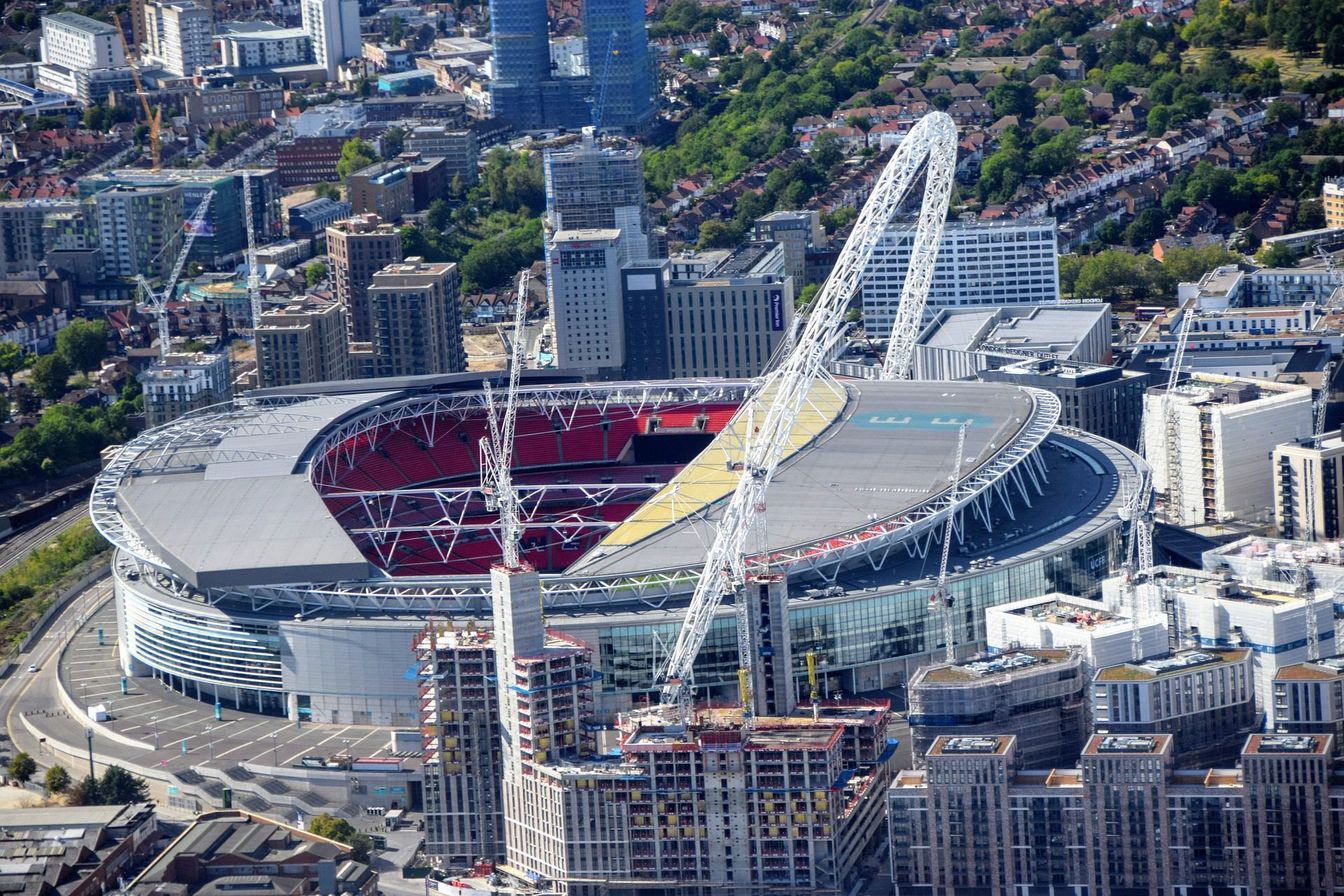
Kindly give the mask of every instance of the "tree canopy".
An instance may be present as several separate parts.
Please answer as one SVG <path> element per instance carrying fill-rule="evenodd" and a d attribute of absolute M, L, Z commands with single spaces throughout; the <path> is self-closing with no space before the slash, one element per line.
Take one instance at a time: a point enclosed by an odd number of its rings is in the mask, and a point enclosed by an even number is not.
<path fill-rule="evenodd" d="M 326 813 L 311 818 L 307 829 L 312 833 L 351 846 L 354 858 L 358 861 L 368 862 L 373 846 L 372 840 L 368 835 L 356 830 L 346 819 Z"/>
<path fill-rule="evenodd" d="M 374 147 L 367 142 L 356 138 L 350 140 L 343 145 L 340 157 L 337 164 L 337 172 L 342 182 L 346 182 L 351 174 L 379 161 L 379 157 Z"/>
<path fill-rule="evenodd" d="M 110 331 L 104 320 L 93 320 L 75 319 L 58 332 L 56 340 L 56 351 L 73 370 L 86 373 L 98 367 L 107 354 Z"/>

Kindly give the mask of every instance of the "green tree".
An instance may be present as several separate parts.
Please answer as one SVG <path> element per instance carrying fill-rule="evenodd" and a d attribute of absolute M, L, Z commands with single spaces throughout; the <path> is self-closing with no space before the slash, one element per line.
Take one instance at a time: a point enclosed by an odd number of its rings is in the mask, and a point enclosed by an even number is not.
<path fill-rule="evenodd" d="M 313 288 L 323 281 L 329 275 L 329 268 L 325 263 L 319 262 L 314 262 L 305 269 L 305 280 L 306 284 L 309 288 Z"/>
<path fill-rule="evenodd" d="M 1173 283 L 1196 282 L 1206 273 L 1218 267 L 1238 263 L 1241 258 L 1219 245 L 1192 248 L 1179 248 L 1165 251 L 1162 266 L 1168 277 Z"/>
<path fill-rule="evenodd" d="M 1154 292 L 1159 273 L 1157 261 L 1146 255 L 1134 255 L 1116 250 L 1107 250 L 1085 260 L 1078 271 L 1073 292 L 1076 297 L 1101 299 L 1109 301 L 1145 298 Z"/>
<path fill-rule="evenodd" d="M 829 171 L 843 160 L 844 155 L 839 138 L 833 131 L 823 131 L 814 138 L 811 151 L 811 157 L 816 166 L 823 171 Z"/>
<path fill-rule="evenodd" d="M 386 155 L 389 158 L 399 155 L 403 151 L 406 132 L 400 127 L 394 126 L 389 128 L 383 135 L 382 140 Z"/>
<path fill-rule="evenodd" d="M 109 336 L 109 328 L 104 320 L 93 320 L 75 319 L 58 332 L 56 340 L 56 351 L 72 369 L 86 374 L 97 367 L 107 355 L 107 343 Z"/>
<path fill-rule="evenodd" d="M 90 774 L 79 781 L 69 792 L 67 802 L 72 806 L 91 806 L 102 805 L 97 779 Z"/>
<path fill-rule="evenodd" d="M 721 56 L 730 51 L 730 45 L 728 39 L 722 32 L 716 30 L 710 36 L 707 42 L 707 49 L 710 56 L 715 57 Z"/>
<path fill-rule="evenodd" d="M 340 186 L 333 183 L 318 183 L 313 188 L 315 196 L 321 198 L 327 198 L 336 201 L 340 201 L 342 197 Z"/>
<path fill-rule="evenodd" d="M 1062 173 L 1073 167 L 1077 160 L 1082 131 L 1078 128 L 1069 128 L 1048 139 L 1030 151 L 1028 166 L 1032 174 L 1044 177 L 1051 177 Z"/>
<path fill-rule="evenodd" d="M 142 802 L 148 800 L 149 794 L 147 782 L 143 779 L 133 775 L 124 768 L 115 765 L 108 767 L 99 781 L 97 788 L 101 804 L 108 805 Z"/>
<path fill-rule="evenodd" d="M 735 230 L 731 225 L 719 220 L 711 219 L 702 223 L 699 229 L 699 239 L 697 245 L 699 249 L 727 248 L 736 244 L 737 238 Z"/>
<path fill-rule="evenodd" d="M 10 342 L 0 342 L 0 373 L 6 377 L 8 388 L 12 389 L 14 385 L 13 378 L 19 372 L 29 367 L 34 360 L 34 356 L 18 344 Z"/>
<path fill-rule="evenodd" d="M 1007 80 L 990 89 L 986 97 L 996 116 L 1015 115 L 1024 121 L 1034 116 L 1036 105 L 1035 90 L 1025 81 Z"/>
<path fill-rule="evenodd" d="M 37 768 L 35 760 L 25 752 L 18 752 L 11 760 L 8 766 L 8 775 L 21 783 L 26 784 L 36 772 Z"/>
<path fill-rule="evenodd" d="M 819 284 L 813 283 L 804 286 L 795 299 L 795 307 L 798 309 L 805 309 L 813 300 L 820 287 Z"/>
<path fill-rule="evenodd" d="M 450 223 L 451 210 L 445 201 L 441 199 L 434 199 L 430 204 L 427 210 L 425 219 L 428 226 L 435 230 L 442 231 L 446 229 Z"/>
<path fill-rule="evenodd" d="M 342 182 L 346 182 L 351 174 L 378 161 L 378 156 L 373 146 L 365 141 L 355 138 L 345 143 L 338 161 L 337 172 Z"/>
<path fill-rule="evenodd" d="M 46 772 L 44 778 L 44 788 L 50 794 L 58 794 L 66 792 L 69 788 L 72 780 L 70 774 L 63 766 L 53 765 Z"/>
<path fill-rule="evenodd" d="M 313 834 L 351 846 L 353 856 L 356 861 L 367 862 L 374 846 L 372 840 L 368 835 L 358 831 L 345 819 L 325 813 L 311 819 L 308 825 L 308 831 Z"/>
<path fill-rule="evenodd" d="M 1297 260 L 1297 255 L 1291 249 L 1281 244 L 1267 244 L 1262 246 L 1255 256 L 1257 262 L 1260 266 L 1270 268 L 1281 268 L 1294 266 Z"/>
<path fill-rule="evenodd" d="M 31 380 L 33 388 L 47 401 L 55 401 L 65 394 L 70 376 L 72 372 L 68 364 L 60 354 L 54 353 L 39 357 L 32 366 Z"/>
<path fill-rule="evenodd" d="M 1165 228 L 1165 219 L 1160 209 L 1156 207 L 1151 207 L 1140 212 L 1125 230 L 1125 240 L 1128 245 L 1137 248 L 1147 246 L 1163 235 Z"/>

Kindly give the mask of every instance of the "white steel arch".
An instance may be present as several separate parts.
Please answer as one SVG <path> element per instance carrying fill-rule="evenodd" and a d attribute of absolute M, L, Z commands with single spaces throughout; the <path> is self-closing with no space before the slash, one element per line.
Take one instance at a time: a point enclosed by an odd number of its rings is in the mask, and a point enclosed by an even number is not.
<path fill-rule="evenodd" d="M 931 162 L 919 230 L 926 242 L 932 238 L 932 250 L 919 255 L 928 271 L 912 269 L 906 285 L 920 306 L 916 319 L 923 314 L 918 284 L 922 282 L 925 297 L 951 185 L 951 169 L 955 162 L 955 124 L 945 113 L 933 112 L 916 124 L 883 170 L 861 212 L 833 270 L 817 294 L 806 323 L 793 348 L 764 379 L 761 389 L 744 408 L 747 436 L 740 479 L 725 508 L 676 641 L 658 677 L 663 705 L 680 705 L 684 718 L 692 695 L 692 667 L 725 594 L 737 592 L 746 581 L 748 546 L 756 541 L 771 480 L 789 442 L 792 427 L 817 380 L 830 380 L 826 365 L 845 328 L 844 314 L 888 225 L 916 179 L 923 161 Z M 750 661 L 745 643 L 739 645 L 744 667 Z M 941 191 L 941 205 L 929 211 L 929 200 L 937 201 Z M 897 315 L 898 324 L 905 319 L 903 304 Z"/>
<path fill-rule="evenodd" d="M 942 236 L 955 173 L 957 145 L 956 125 L 946 113 L 933 113 L 924 117 L 901 142 L 888 167 L 899 166 L 900 180 L 893 187 L 891 197 L 882 200 L 889 203 L 889 217 L 910 190 L 923 162 L 928 161 L 925 170 L 925 188 L 908 267 L 905 277 L 882 372 L 881 379 L 909 379 L 914 347 L 920 329 Z"/>

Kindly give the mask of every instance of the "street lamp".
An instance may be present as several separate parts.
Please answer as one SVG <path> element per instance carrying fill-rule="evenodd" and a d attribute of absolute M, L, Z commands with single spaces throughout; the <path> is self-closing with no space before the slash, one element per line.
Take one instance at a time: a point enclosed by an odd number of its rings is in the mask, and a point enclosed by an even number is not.
<path fill-rule="evenodd" d="M 84 732 L 88 746 L 88 751 L 89 771 L 91 779 L 96 779 L 96 775 L 94 763 L 93 746 L 92 747 L 94 732 L 91 727 L 86 727 Z"/>
<path fill-rule="evenodd" d="M 154 744 L 155 750 L 159 750 L 159 731 L 157 725 L 157 716 L 151 716 L 151 721 L 153 725 L 154 739 Z"/>
<path fill-rule="evenodd" d="M 213 726 L 207 726 L 205 729 L 205 735 L 207 739 L 210 760 L 214 761 L 213 746 L 213 741 L 212 732 L 215 730 Z"/>
<path fill-rule="evenodd" d="M 279 767 L 278 758 L 278 750 L 277 741 L 278 735 L 272 732 L 269 736 L 272 741 L 273 751 L 273 767 Z"/>

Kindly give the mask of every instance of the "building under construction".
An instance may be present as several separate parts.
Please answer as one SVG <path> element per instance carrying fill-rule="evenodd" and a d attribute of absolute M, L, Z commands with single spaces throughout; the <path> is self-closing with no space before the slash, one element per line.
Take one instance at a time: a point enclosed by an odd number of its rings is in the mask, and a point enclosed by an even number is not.
<path fill-rule="evenodd" d="M 937 737 L 947 735 L 1013 734 L 1018 739 L 1015 760 L 1024 768 L 1050 768 L 1074 763 L 1087 735 L 1086 694 L 1087 679 L 1079 652 L 1061 649 L 1033 649 L 925 667 L 916 672 L 909 685 L 909 719 L 915 762 L 919 765 Z"/>
<path fill-rule="evenodd" d="M 890 706 L 886 700 L 818 700 L 810 707 L 794 707 L 791 675 L 782 688 L 764 663 L 756 693 L 770 714 L 754 715 L 740 706 L 696 708 L 687 719 L 658 710 L 622 717 L 615 729 L 593 725 L 591 700 L 594 683 L 591 649 L 573 639 L 544 631 L 533 571 L 496 568 L 504 596 L 496 603 L 494 632 L 433 623 L 415 638 L 425 749 L 426 851 L 450 867 L 503 856 L 502 871 L 520 880 L 569 893 L 702 893 L 726 889 L 733 892 L 842 893 L 858 878 L 860 860 L 884 827 L 883 795 L 891 779 L 895 742 L 889 740 Z M 761 638 L 784 637 L 774 651 L 788 655 L 787 636 L 770 624 L 772 588 L 760 587 Z"/>

